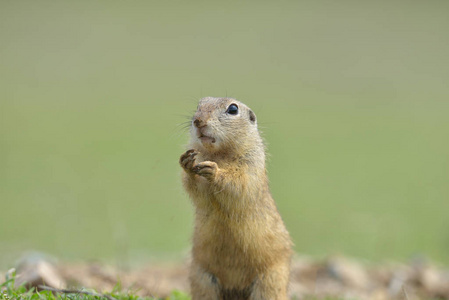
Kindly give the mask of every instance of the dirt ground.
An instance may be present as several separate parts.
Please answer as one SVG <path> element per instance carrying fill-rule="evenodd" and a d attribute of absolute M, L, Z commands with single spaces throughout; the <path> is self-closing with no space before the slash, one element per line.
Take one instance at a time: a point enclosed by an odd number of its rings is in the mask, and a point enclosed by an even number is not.
<path fill-rule="evenodd" d="M 449 268 L 438 267 L 422 259 L 418 259 L 408 264 L 393 263 L 380 265 L 366 265 L 358 261 L 343 257 L 333 257 L 323 260 L 316 260 L 305 257 L 298 257 L 293 260 L 292 267 L 290 293 L 293 299 L 336 297 L 349 299 L 449 299 Z M 120 282 L 123 291 L 130 291 L 142 296 L 166 297 L 171 291 L 176 290 L 188 292 L 188 263 L 182 264 L 152 264 L 141 268 L 130 270 L 120 270 L 110 266 L 97 263 L 67 263 L 51 264 L 45 261 L 35 261 L 31 263 L 23 264 L 17 268 L 18 277 L 17 284 L 26 281 L 31 282 L 35 285 L 45 283 L 56 288 L 92 288 L 98 291 L 111 291 Z"/>

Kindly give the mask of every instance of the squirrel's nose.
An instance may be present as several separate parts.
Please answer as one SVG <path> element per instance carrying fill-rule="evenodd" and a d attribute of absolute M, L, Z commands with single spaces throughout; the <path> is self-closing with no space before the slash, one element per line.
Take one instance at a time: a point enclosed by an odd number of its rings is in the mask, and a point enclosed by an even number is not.
<path fill-rule="evenodd" d="M 194 122 L 193 122 L 196 127 L 199 128 L 203 127 L 207 125 L 205 122 L 198 118 L 195 118 Z"/>

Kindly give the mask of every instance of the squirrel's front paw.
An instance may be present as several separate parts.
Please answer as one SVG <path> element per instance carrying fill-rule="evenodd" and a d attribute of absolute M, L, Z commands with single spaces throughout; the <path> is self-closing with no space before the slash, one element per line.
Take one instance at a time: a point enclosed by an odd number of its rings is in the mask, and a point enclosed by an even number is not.
<path fill-rule="evenodd" d="M 205 178 L 210 180 L 214 179 L 218 171 L 218 167 L 217 163 L 210 161 L 205 161 L 195 165 L 193 168 L 193 172 Z"/>
<path fill-rule="evenodd" d="M 191 149 L 187 151 L 182 155 L 181 154 L 180 161 L 179 161 L 181 166 L 186 172 L 191 173 L 195 173 L 193 166 L 194 166 L 195 162 L 195 157 L 198 153 L 198 151 L 193 149 Z"/>

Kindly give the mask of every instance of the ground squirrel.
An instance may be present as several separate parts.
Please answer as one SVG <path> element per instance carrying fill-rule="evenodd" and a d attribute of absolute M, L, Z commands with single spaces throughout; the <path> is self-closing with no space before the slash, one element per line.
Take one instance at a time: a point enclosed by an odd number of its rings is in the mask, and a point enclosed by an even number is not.
<path fill-rule="evenodd" d="M 183 169 L 183 185 L 192 199 L 196 211 L 190 277 L 192 300 L 207 299 L 287 299 L 287 288 L 289 279 L 292 242 L 269 191 L 265 162 L 265 148 L 257 127 L 256 116 L 250 108 L 235 99 L 206 97 L 200 100 L 197 110 L 192 120 L 190 142 L 187 151 L 180 157 L 180 163 Z"/>

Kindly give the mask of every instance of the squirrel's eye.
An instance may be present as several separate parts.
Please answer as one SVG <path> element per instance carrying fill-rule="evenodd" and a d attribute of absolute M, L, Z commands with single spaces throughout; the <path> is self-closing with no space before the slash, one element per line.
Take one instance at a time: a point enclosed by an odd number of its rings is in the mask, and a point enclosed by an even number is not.
<path fill-rule="evenodd" d="M 238 112 L 238 106 L 235 104 L 231 104 L 227 109 L 226 113 L 233 115 L 236 115 Z"/>

